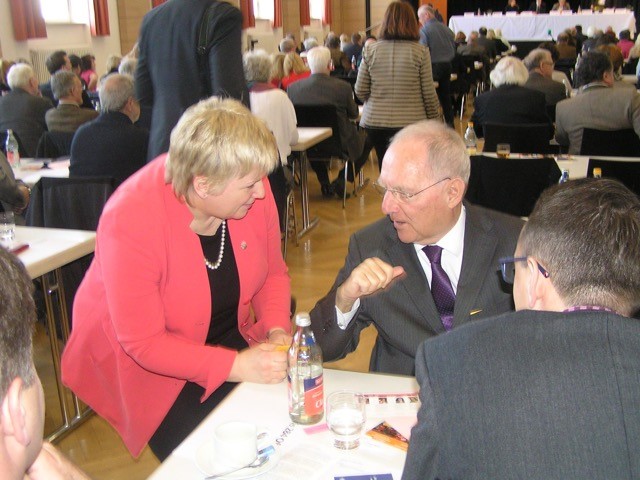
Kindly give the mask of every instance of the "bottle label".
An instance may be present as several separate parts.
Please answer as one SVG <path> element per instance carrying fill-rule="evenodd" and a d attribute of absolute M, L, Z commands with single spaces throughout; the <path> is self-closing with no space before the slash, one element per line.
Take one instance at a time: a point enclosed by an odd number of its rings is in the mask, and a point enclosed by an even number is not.
<path fill-rule="evenodd" d="M 7 158 L 8 162 L 12 167 L 16 167 L 19 161 L 19 154 L 13 150 L 11 150 L 7 149 Z"/>
<path fill-rule="evenodd" d="M 316 376 L 318 377 L 304 379 L 304 395 L 305 415 L 311 416 L 323 413 L 324 404 L 323 385 L 323 375 Z"/>

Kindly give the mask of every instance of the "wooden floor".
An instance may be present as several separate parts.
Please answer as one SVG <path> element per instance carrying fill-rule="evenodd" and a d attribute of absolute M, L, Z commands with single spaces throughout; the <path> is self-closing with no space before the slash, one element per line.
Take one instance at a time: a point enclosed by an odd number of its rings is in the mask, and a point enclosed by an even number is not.
<path fill-rule="evenodd" d="M 347 201 L 346 209 L 342 209 L 341 201 L 337 199 L 322 199 L 315 175 L 310 171 L 310 215 L 320 217 L 320 224 L 301 241 L 298 247 L 290 243 L 286 260 L 291 278 L 292 294 L 297 298 L 297 311 L 309 311 L 318 299 L 325 295 L 332 284 L 346 254 L 349 235 L 383 216 L 380 209 L 381 198 L 369 184 L 358 196 Z M 86 422 L 56 443 L 70 458 L 96 480 L 135 480 L 145 478 L 160 464 L 147 446 L 139 458 L 133 459 L 114 430 L 103 419 L 93 414 Z M 45 387 L 47 410 L 47 425 L 60 416 L 55 407 L 58 403 L 55 391 L 55 385 L 49 359 L 48 341 L 43 330 L 39 329 L 36 339 L 36 363 Z M 326 365 L 332 368 L 361 371 L 367 371 L 370 352 L 375 338 L 375 331 L 372 327 L 364 331 L 358 350 L 343 360 Z M 372 160 L 365 167 L 366 176 L 373 181 L 378 177 L 377 161 Z M 332 178 L 338 173 L 334 169 Z M 299 200 L 297 213 L 299 218 Z M 456 119 L 456 127 L 460 129 Z"/>

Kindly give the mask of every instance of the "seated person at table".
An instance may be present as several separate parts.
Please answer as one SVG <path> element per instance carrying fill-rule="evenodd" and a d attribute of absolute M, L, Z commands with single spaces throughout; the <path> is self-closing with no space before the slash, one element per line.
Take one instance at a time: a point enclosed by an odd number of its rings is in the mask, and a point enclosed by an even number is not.
<path fill-rule="evenodd" d="M 54 96 L 58 101 L 57 107 L 47 111 L 45 117 L 48 129 L 50 131 L 74 132 L 83 124 L 96 118 L 99 114 L 93 109 L 81 108 L 83 87 L 80 79 L 76 74 L 71 71 L 61 70 L 54 75 L 51 80 L 51 86 Z"/>
<path fill-rule="evenodd" d="M 495 88 L 476 97 L 474 101 L 474 111 L 471 118 L 477 135 L 483 138 L 483 127 L 484 123 L 509 124 L 515 125 L 549 123 L 549 137 L 553 135 L 550 120 L 546 112 L 546 105 L 545 95 L 541 92 L 524 87 L 528 79 L 528 71 L 521 60 L 511 55 L 500 60 L 490 75 L 491 81 Z"/>
<path fill-rule="evenodd" d="M 575 61 L 577 57 L 577 52 L 575 46 L 569 43 L 570 38 L 568 34 L 562 31 L 557 37 L 556 47 L 559 53 L 559 60 Z"/>
<path fill-rule="evenodd" d="M 593 51 L 589 51 L 582 56 L 579 66 L 575 73 L 575 82 L 579 92 L 573 97 L 559 102 L 556 106 L 556 128 L 555 139 L 561 146 L 568 146 L 568 154 L 579 154 L 581 149 L 583 129 L 588 128 L 602 130 L 616 130 L 633 128 L 640 137 L 640 95 L 635 89 L 619 88 L 612 88 L 614 82 L 613 69 L 610 59 L 604 53 Z"/>
<path fill-rule="evenodd" d="M 42 133 L 47 130 L 45 115 L 46 111 L 53 108 L 53 104 L 47 99 L 41 97 L 38 88 L 38 84 L 32 67 L 23 63 L 19 63 L 11 67 L 8 74 L 8 83 L 11 88 L 10 92 L 0 97 L 0 131 L 6 132 L 7 129 L 12 129 L 19 139 L 25 151 L 27 157 L 35 157 L 37 145 Z"/>
<path fill-rule="evenodd" d="M 34 325 L 37 319 L 34 301 L 32 295 L 32 283 L 24 267 L 16 257 L 0 247 L 0 434 L 0 473 L 3 480 L 49 480 L 54 479 L 77 480 L 88 480 L 87 476 L 68 460 L 51 444 L 43 441 L 44 417 L 44 393 L 32 358 Z"/>
<path fill-rule="evenodd" d="M 564 0 L 559 0 L 558 2 L 554 3 L 551 10 L 554 11 L 571 11 L 571 7 L 568 1 Z"/>
<path fill-rule="evenodd" d="M 140 117 L 140 106 L 134 95 L 134 80 L 130 75 L 111 74 L 103 81 L 99 92 L 101 112 L 98 118 L 81 126 L 74 136 L 71 147 L 70 164 L 70 177 L 89 176 L 110 176 L 115 178 L 117 183 L 121 183 L 127 178 L 146 164 L 147 149 L 149 134 L 147 130 L 134 124 Z"/>
<path fill-rule="evenodd" d="M 517 2 L 517 0 L 508 0 L 508 2 L 503 11 L 503 13 L 512 12 L 520 13 L 520 8 Z"/>
<path fill-rule="evenodd" d="M 625 80 L 622 74 L 622 67 L 624 62 L 622 53 L 616 45 L 612 44 L 597 46 L 596 51 L 604 53 L 608 56 L 612 63 L 614 80 L 613 87 L 616 88 L 627 88 L 636 89 L 636 85 L 635 82 L 630 82 Z"/>
<path fill-rule="evenodd" d="M 79 65 L 81 61 L 76 55 L 67 55 L 65 51 L 59 50 L 49 55 L 45 62 L 46 67 L 52 78 L 58 71 L 72 71 L 80 77 L 81 69 Z M 54 106 L 57 106 L 58 102 L 54 95 L 50 79 L 49 81 L 39 85 L 39 89 L 43 97 L 48 99 L 52 102 Z M 81 107 L 94 110 L 92 103 L 85 89 L 86 85 L 81 78 L 81 82 L 83 86 Z M 75 59 L 77 59 L 77 63 L 73 64 Z"/>
<path fill-rule="evenodd" d="M 553 67 L 554 63 L 550 52 L 546 49 L 538 48 L 533 50 L 524 58 L 523 62 L 528 70 L 528 78 L 524 86 L 527 88 L 541 92 L 545 95 L 546 106 L 555 110 L 555 106 L 559 101 L 567 98 L 565 85 L 552 79 Z"/>
<path fill-rule="evenodd" d="M 477 31 L 472 31 L 469 35 L 467 42 L 459 45 L 457 49 L 457 53 L 463 56 L 468 55 L 482 56 L 486 56 L 486 50 L 483 46 L 479 45 L 478 40 L 479 36 Z"/>
<path fill-rule="evenodd" d="M 0 150 L 0 201 L 1 205 L 0 210 L 9 211 L 13 211 L 16 213 L 22 213 L 26 208 L 30 199 L 30 189 L 25 183 L 20 180 L 15 179 L 13 171 L 7 160 L 6 156 Z"/>
<path fill-rule="evenodd" d="M 359 134 L 356 124 L 352 121 L 358 117 L 359 112 L 353 96 L 352 88 L 348 82 L 330 76 L 331 53 L 327 47 L 316 47 L 308 52 L 307 60 L 311 69 L 312 75 L 291 85 L 288 90 L 288 95 L 294 105 L 332 105 L 336 107 L 343 152 L 355 163 L 356 175 L 366 162 L 372 147 L 365 137 Z M 346 187 L 344 180 L 344 169 L 339 172 L 337 178 L 330 185 L 326 164 L 322 162 L 310 162 L 320 182 L 323 195 L 330 196 L 335 192 L 341 199 Z M 347 171 L 348 181 L 353 182 L 354 178 L 351 167 Z"/>
<path fill-rule="evenodd" d="M 522 223 L 521 219 L 464 203 L 463 199 L 470 173 L 470 161 L 459 133 L 439 121 L 422 121 L 406 127 L 395 136 L 385 156 L 376 189 L 383 194 L 382 211 L 387 216 L 351 236 L 346 261 L 329 293 L 311 311 L 312 327 L 327 362 L 342 358 L 356 348 L 362 330 L 373 323 L 378 333 L 370 363 L 370 371 L 414 375 L 415 352 L 422 341 L 476 320 L 513 310 L 512 294 L 500 278 L 496 261 L 502 256 L 512 254 Z"/>
<path fill-rule="evenodd" d="M 265 175 L 278 164 L 277 144 L 265 124 L 236 100 L 211 98 L 188 108 L 172 132 L 168 155 L 161 155 L 120 186 L 105 206 L 97 232 L 95 257 L 77 293 L 74 304 L 74 326 L 62 358 L 63 381 L 86 403 L 112 424 L 132 454 L 137 457 L 148 442 L 156 457 L 163 461 L 239 382 L 278 383 L 286 377 L 286 352 L 275 348 L 279 344 L 290 344 L 290 282 L 282 256 L 277 211 Z"/>
<path fill-rule="evenodd" d="M 528 10 L 534 12 L 541 14 L 549 13 L 548 12 L 546 2 L 542 0 L 534 0 L 529 6 Z"/>
<path fill-rule="evenodd" d="M 422 404 L 413 430 L 402 479 L 449 478 L 490 479 L 636 479 L 640 472 L 640 320 L 628 318 L 640 305 L 640 199 L 620 183 L 607 179 L 580 179 L 547 189 L 542 195 L 524 227 L 513 257 L 504 260 L 505 276 L 512 280 L 515 272 L 514 297 L 518 311 L 466 325 L 446 335 L 424 342 L 417 353 L 416 370 Z"/>
<path fill-rule="evenodd" d="M 488 31 L 486 27 L 481 27 L 479 30 L 479 35 L 477 41 L 478 45 L 484 48 L 487 55 L 492 63 L 498 54 L 494 40 L 487 37 Z"/>
<path fill-rule="evenodd" d="M 346 76 L 351 69 L 351 62 L 340 48 L 340 37 L 330 33 L 325 42 L 325 46 L 329 48 L 333 65 L 333 70 L 331 71 L 331 75 Z"/>
<path fill-rule="evenodd" d="M 281 80 L 281 88 L 286 91 L 291 84 L 301 79 L 308 78 L 311 74 L 311 72 L 300 55 L 294 51 L 286 54 L 283 64 L 283 71 L 285 76 Z"/>

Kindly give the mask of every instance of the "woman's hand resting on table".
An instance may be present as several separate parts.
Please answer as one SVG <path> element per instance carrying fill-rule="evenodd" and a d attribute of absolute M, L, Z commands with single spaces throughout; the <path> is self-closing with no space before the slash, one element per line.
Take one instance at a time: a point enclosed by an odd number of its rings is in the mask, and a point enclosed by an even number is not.
<path fill-rule="evenodd" d="M 227 381 L 237 382 L 246 381 L 258 383 L 278 383 L 285 379 L 287 374 L 287 350 L 282 349 L 282 346 L 289 346 L 293 338 L 283 330 L 274 330 L 268 337 L 269 343 L 262 343 L 256 346 L 240 351 L 236 357 Z"/>

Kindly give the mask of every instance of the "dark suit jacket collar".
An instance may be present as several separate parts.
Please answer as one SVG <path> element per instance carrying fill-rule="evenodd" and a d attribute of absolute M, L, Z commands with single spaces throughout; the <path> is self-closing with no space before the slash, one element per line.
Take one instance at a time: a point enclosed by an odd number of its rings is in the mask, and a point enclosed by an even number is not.
<path fill-rule="evenodd" d="M 120 112 L 104 112 L 99 115 L 98 119 L 102 122 L 117 123 L 132 125 L 134 125 L 130 118 L 126 115 Z"/>

